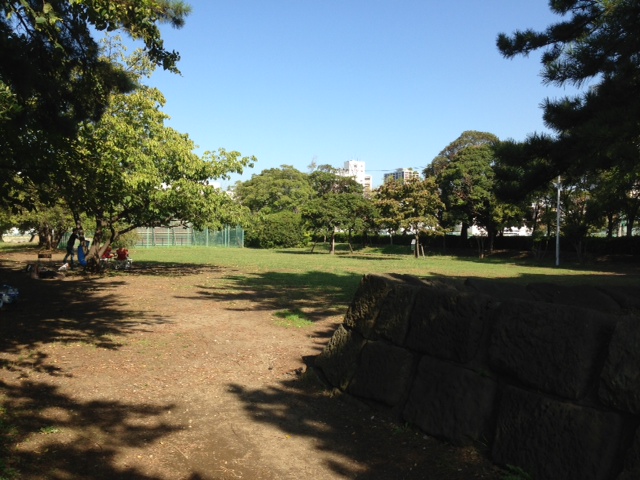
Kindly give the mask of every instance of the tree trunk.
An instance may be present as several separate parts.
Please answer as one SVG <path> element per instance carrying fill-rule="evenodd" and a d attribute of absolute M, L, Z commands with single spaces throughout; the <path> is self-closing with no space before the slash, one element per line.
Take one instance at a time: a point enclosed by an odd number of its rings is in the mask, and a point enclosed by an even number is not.
<path fill-rule="evenodd" d="M 330 254 L 335 254 L 335 230 L 331 235 L 331 241 Z"/>
<path fill-rule="evenodd" d="M 610 239 L 613 238 L 614 224 L 614 218 L 613 220 L 614 214 L 612 213 L 608 213 L 607 216 L 607 231 L 606 238 Z"/>
<path fill-rule="evenodd" d="M 38 229 L 39 243 L 39 247 L 46 250 L 51 250 L 53 241 L 53 233 L 51 227 L 47 224 L 43 224 Z"/>
<path fill-rule="evenodd" d="M 492 254 L 494 250 L 494 243 L 496 236 L 497 238 L 497 233 L 495 229 L 490 229 L 488 233 L 488 243 L 489 241 L 488 250 L 490 254 Z"/>
<path fill-rule="evenodd" d="M 469 226 L 468 223 L 464 222 L 461 225 L 461 231 L 460 235 L 462 244 L 465 244 L 468 238 L 468 230 Z"/>
<path fill-rule="evenodd" d="M 631 238 L 633 235 L 633 231 L 635 220 L 635 218 L 628 216 L 627 220 L 627 224 L 626 237 Z"/>
<path fill-rule="evenodd" d="M 484 238 L 482 235 L 479 235 L 475 236 L 478 248 L 479 258 L 482 259 L 484 258 Z"/>

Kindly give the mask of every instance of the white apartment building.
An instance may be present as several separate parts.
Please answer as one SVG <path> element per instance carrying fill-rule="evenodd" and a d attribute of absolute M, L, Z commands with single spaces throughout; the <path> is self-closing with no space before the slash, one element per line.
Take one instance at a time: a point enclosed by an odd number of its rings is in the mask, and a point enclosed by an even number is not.
<path fill-rule="evenodd" d="M 355 178 L 356 182 L 362 185 L 365 193 L 370 193 L 372 190 L 372 178 L 370 175 L 366 175 L 365 170 L 365 162 L 353 160 L 349 160 L 344 163 L 344 168 L 338 170 L 338 174 L 342 176 Z"/>
<path fill-rule="evenodd" d="M 403 181 L 412 178 L 420 178 L 420 172 L 412 169 L 398 168 L 393 172 L 384 174 L 384 184 L 392 180 L 399 181 Z"/>

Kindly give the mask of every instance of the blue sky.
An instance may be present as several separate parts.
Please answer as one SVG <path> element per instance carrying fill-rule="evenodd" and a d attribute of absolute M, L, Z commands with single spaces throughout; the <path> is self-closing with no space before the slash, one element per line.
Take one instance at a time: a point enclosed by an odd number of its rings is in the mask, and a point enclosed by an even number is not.
<path fill-rule="evenodd" d="M 545 131 L 539 106 L 543 99 L 573 94 L 574 90 L 541 85 L 539 55 L 508 60 L 499 55 L 495 42 L 498 33 L 530 28 L 543 29 L 561 18 L 551 13 L 545 0 L 232 0 L 190 0 L 193 11 L 182 29 L 162 28 L 166 47 L 180 51 L 182 77 L 158 70 L 148 83 L 161 89 L 167 100 L 164 111 L 172 117 L 168 125 L 190 136 L 203 152 L 221 147 L 259 158 L 254 168 L 222 185 L 248 179 L 266 169 L 288 164 L 304 172 L 312 161 L 341 168 L 346 160 L 363 160 L 377 187 L 385 172 L 400 168 L 422 168 L 465 130 L 487 131 L 503 139 L 524 140 L 529 133 Z"/>

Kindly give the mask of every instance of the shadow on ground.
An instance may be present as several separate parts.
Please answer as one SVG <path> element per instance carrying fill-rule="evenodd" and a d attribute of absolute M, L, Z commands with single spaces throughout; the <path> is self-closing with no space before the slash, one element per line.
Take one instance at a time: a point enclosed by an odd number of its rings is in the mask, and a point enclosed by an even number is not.
<path fill-rule="evenodd" d="M 55 377 L 70 377 L 71 373 L 58 363 L 51 362 L 46 351 L 47 344 L 88 344 L 104 349 L 116 350 L 121 347 L 118 338 L 140 331 L 165 320 L 136 311 L 124 309 L 116 295 L 109 292 L 119 283 L 116 279 L 110 284 L 98 283 L 94 279 L 81 277 L 66 281 L 30 279 L 16 263 L 0 263 L 0 283 L 19 288 L 20 300 L 0 311 L 0 369 L 10 372 L 15 380 L 8 383 L 0 380 L 0 478 L 66 479 L 71 478 L 157 480 L 128 465 L 117 466 L 115 459 L 117 452 L 141 446 L 169 434 L 175 428 L 160 421 L 158 417 L 175 406 L 171 404 L 133 404 L 118 400 L 85 402 L 64 394 L 53 384 L 32 379 L 39 374 Z M 55 422 L 47 418 L 54 411 Z"/>
<path fill-rule="evenodd" d="M 360 274 L 336 274 L 314 271 L 316 272 L 294 273 L 268 272 L 248 275 L 225 275 L 222 282 L 216 280 L 207 285 L 203 284 L 197 286 L 199 290 L 194 299 L 219 302 L 226 305 L 229 310 L 246 310 L 245 302 L 251 302 L 251 310 L 287 310 L 304 312 L 310 321 L 318 321 L 330 316 L 344 314 L 362 278 Z"/>
<path fill-rule="evenodd" d="M 336 473 L 336 478 L 367 480 L 391 479 L 398 480 L 462 480 L 475 479 L 498 480 L 505 474 L 485 459 L 477 449 L 455 447 L 434 439 L 411 427 L 402 424 L 374 405 L 367 405 L 345 395 L 329 393 L 311 369 L 299 377 L 262 390 L 253 389 L 237 384 L 229 385 L 229 389 L 243 405 L 246 412 L 257 422 L 274 425 L 290 437 L 306 438 L 312 441 L 325 467 Z"/>
<path fill-rule="evenodd" d="M 131 404 L 119 401 L 81 402 L 62 394 L 52 385 L 26 381 L 17 386 L 0 383 L 2 395 L 3 413 L 0 417 L 0 478 L 29 478 L 56 479 L 79 478 L 104 479 L 161 480 L 140 472 L 132 465 L 117 466 L 116 455 L 126 449 L 142 447 L 171 433 L 176 427 L 160 422 L 151 422 L 154 426 L 148 426 L 149 421 L 172 409 L 174 405 Z M 60 415 L 56 416 L 55 427 L 47 417 L 47 413 L 54 410 L 67 412 L 67 421 L 60 420 Z M 21 448 L 28 443 L 30 448 Z M 9 456 L 9 446 L 13 447 Z"/>

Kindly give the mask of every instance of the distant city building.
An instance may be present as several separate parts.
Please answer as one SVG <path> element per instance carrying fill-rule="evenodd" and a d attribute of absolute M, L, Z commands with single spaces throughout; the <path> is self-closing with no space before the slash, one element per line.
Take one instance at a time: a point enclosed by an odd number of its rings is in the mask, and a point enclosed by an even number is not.
<path fill-rule="evenodd" d="M 344 162 L 344 169 L 338 169 L 338 175 L 346 177 L 350 177 L 354 178 L 356 182 L 363 186 L 364 193 L 370 193 L 372 189 L 372 178 L 370 175 L 366 175 L 365 170 L 365 162 L 361 161 L 352 160 Z"/>
<path fill-rule="evenodd" d="M 390 173 L 384 173 L 384 183 L 394 180 L 395 181 L 404 181 L 413 178 L 420 178 L 420 172 L 410 168 L 408 169 L 400 168 L 395 171 Z"/>

